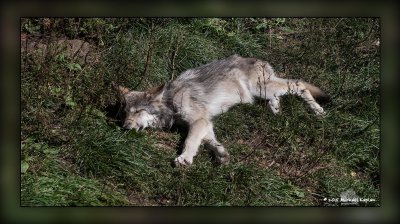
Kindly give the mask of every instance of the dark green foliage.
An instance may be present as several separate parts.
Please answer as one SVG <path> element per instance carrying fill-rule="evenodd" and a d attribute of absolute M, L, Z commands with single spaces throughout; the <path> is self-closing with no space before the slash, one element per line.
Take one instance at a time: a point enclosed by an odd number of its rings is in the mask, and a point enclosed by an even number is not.
<path fill-rule="evenodd" d="M 112 18 L 31 18 L 21 20 L 21 35 L 28 45 L 21 45 L 21 206 L 152 205 L 253 205 L 257 206 L 292 205 L 336 206 L 341 205 L 324 199 L 337 199 L 344 191 L 353 190 L 360 198 L 376 200 L 359 206 L 380 206 L 380 94 L 380 53 L 379 48 L 380 20 L 371 18 Z M 238 105 L 215 119 L 215 135 L 231 154 L 231 164 L 224 166 L 217 165 L 210 152 L 202 148 L 193 165 L 187 168 L 175 168 L 170 165 L 179 149 L 181 138 L 180 133 L 146 130 L 141 133 L 122 131 L 114 114 L 107 108 L 117 102 L 117 96 L 111 86 L 111 82 L 142 90 L 167 82 L 186 69 L 235 54 L 268 60 L 284 78 L 300 78 L 315 84 L 331 96 L 332 101 L 324 106 L 328 115 L 322 118 L 314 116 L 303 101 L 293 96 L 283 97 L 281 115 L 273 116 L 263 100 L 253 105 Z M 86 41 L 91 47 L 87 56 L 58 47 L 55 43 L 61 39 Z M 34 50 L 28 48 L 29 43 L 35 45 Z"/>

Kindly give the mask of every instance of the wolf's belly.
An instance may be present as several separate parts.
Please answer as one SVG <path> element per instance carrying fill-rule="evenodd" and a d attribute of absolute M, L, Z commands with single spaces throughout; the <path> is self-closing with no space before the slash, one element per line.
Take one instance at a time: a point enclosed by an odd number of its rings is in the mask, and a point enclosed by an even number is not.
<path fill-rule="evenodd" d="M 214 92 L 214 94 L 210 95 L 209 98 L 209 102 L 207 103 L 207 107 L 208 111 L 211 116 L 215 116 L 222 113 L 226 112 L 230 108 L 235 105 L 241 103 L 251 103 L 253 102 L 253 98 L 248 89 L 243 89 L 233 88 L 226 91 Z"/>

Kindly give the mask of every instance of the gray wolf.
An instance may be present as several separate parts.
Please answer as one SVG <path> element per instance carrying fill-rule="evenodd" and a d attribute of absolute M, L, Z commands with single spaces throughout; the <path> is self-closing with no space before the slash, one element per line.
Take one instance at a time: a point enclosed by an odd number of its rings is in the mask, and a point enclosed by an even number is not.
<path fill-rule="evenodd" d="M 315 114 L 324 115 L 324 109 L 316 102 L 316 98 L 327 98 L 326 94 L 317 87 L 304 81 L 279 78 L 267 62 L 253 58 L 244 58 L 236 54 L 227 58 L 219 60 L 182 72 L 176 79 L 156 88 L 144 92 L 136 91 L 120 86 L 116 86 L 124 109 L 125 116 L 122 128 L 140 131 L 148 127 L 157 128 L 170 128 L 175 121 L 182 121 L 188 125 L 188 134 L 183 146 L 183 151 L 175 160 L 175 165 L 189 165 L 193 163 L 193 158 L 197 153 L 201 143 L 207 144 L 214 152 L 217 160 L 223 164 L 229 162 L 229 154 L 220 142 L 216 139 L 213 129 L 212 118 L 227 111 L 232 106 L 241 103 L 253 103 L 255 96 L 269 101 L 268 105 L 274 114 L 280 113 L 280 97 L 287 94 L 295 94 L 305 100 Z"/>

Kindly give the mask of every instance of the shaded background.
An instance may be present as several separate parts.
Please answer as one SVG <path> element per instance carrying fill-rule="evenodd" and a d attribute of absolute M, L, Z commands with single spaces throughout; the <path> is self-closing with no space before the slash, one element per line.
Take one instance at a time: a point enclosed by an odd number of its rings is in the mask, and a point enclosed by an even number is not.
<path fill-rule="evenodd" d="M 2 72 L 2 101 L 3 105 L 2 154 L 2 215 L 6 221 L 44 221 L 73 220 L 88 221 L 113 220 L 154 221 L 178 218 L 192 220 L 196 214 L 203 213 L 208 214 L 194 220 L 200 221 L 209 217 L 223 221 L 247 220 L 306 221 L 310 219 L 323 221 L 328 220 L 349 220 L 362 221 L 393 220 L 396 216 L 395 212 L 398 208 L 395 192 L 394 182 L 398 179 L 395 171 L 397 167 L 395 163 L 397 145 L 396 112 L 397 107 L 394 92 L 397 83 L 398 61 L 398 14 L 395 10 L 395 5 L 387 3 L 323 3 L 317 4 L 281 3 L 241 2 L 229 3 L 223 2 L 194 4 L 196 3 L 165 4 L 160 2 L 154 5 L 143 2 L 139 4 L 126 4 L 122 6 L 115 4 L 76 4 L 62 5 L 55 3 L 38 4 L 32 3 L 17 4 L 7 3 L 2 3 L 2 57 L 3 61 Z M 382 191 L 381 208 L 356 209 L 346 208 L 339 209 L 273 208 L 267 208 L 193 209 L 175 209 L 171 208 L 159 209 L 128 208 L 99 210 L 81 208 L 77 209 L 65 208 L 19 208 L 19 139 L 20 135 L 18 126 L 20 110 L 19 105 L 19 46 L 19 16 L 51 16 L 146 16 L 256 16 L 377 16 L 381 17 L 382 35 L 382 70 L 381 74 L 382 80 L 381 92 L 382 100 L 382 136 L 381 140 L 382 154 L 381 168 L 382 178 Z M 158 213 L 156 218 L 153 213 Z"/>

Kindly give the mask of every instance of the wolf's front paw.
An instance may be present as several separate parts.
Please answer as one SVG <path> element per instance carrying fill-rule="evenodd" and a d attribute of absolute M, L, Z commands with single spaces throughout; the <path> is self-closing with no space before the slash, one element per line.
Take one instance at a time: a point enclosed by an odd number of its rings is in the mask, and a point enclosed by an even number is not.
<path fill-rule="evenodd" d="M 326 114 L 323 108 L 319 106 L 315 106 L 317 107 L 313 108 L 316 115 L 321 116 L 327 115 Z"/>
<path fill-rule="evenodd" d="M 326 112 L 321 108 L 320 110 L 316 111 L 316 115 L 321 116 L 325 116 L 326 114 Z"/>
<path fill-rule="evenodd" d="M 177 167 L 184 166 L 188 166 L 192 164 L 192 159 L 186 158 L 182 155 L 179 156 L 174 160 L 176 168 Z"/>

